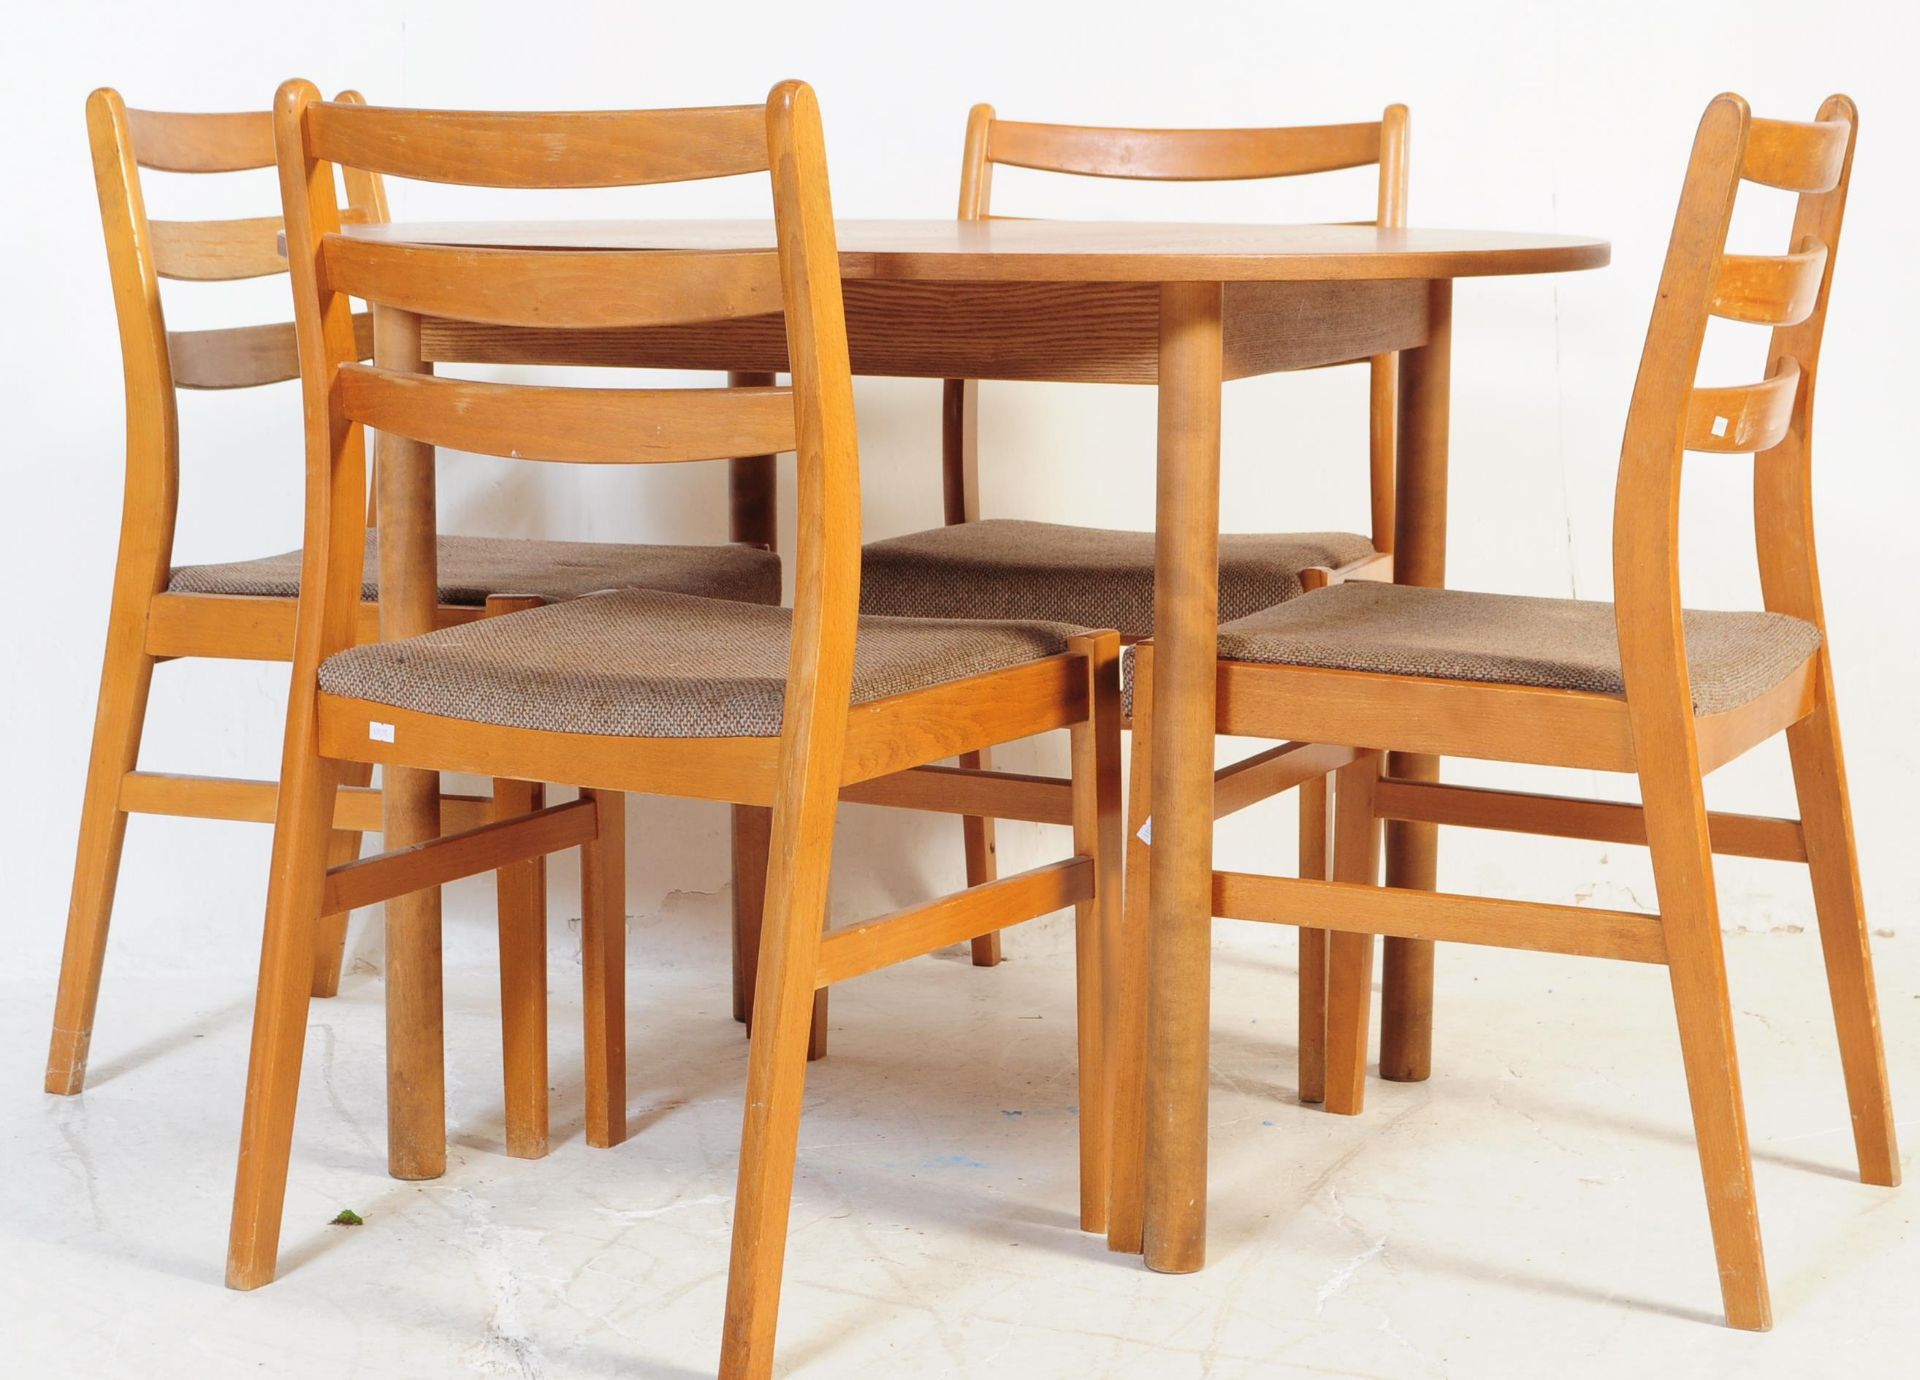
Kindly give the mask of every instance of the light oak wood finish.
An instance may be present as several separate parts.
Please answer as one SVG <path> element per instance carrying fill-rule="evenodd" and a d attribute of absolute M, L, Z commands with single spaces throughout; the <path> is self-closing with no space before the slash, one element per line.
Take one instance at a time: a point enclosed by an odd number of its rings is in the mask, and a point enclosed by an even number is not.
<path fill-rule="evenodd" d="M 1133 180 L 1241 180 L 1288 177 L 1379 164 L 1378 226 L 1404 226 L 1407 197 L 1407 108 L 1391 105 L 1377 122 L 1288 129 L 1118 129 L 1085 125 L 1038 125 L 999 118 L 992 106 L 975 106 L 969 114 L 960 175 L 960 221 L 991 221 L 994 165 Z M 1420 338 L 1406 311 L 1426 302 L 1418 292 L 1351 292 L 1343 283 L 1313 301 L 1242 291 L 1248 309 L 1235 314 L 1236 332 L 1223 332 L 1223 374 L 1234 377 L 1248 359 L 1262 359 L 1317 329 L 1330 313 L 1373 319 L 1383 346 Z M 979 519 L 978 384 L 969 378 L 947 378 L 941 450 L 948 525 Z M 1392 549 L 1394 415 L 1394 356 L 1382 352 L 1368 362 L 1372 373 L 1369 437 L 1373 534 L 1381 552 Z M 967 816 L 963 831 L 969 880 L 982 881 L 996 874 L 992 816 Z M 998 937 L 986 937 L 973 945 L 974 964 L 998 963 Z M 1153 302 L 1142 298 L 1136 308 L 1140 334 L 1158 326 Z M 1141 342 L 1136 356 L 1158 366 L 1158 342 Z M 1318 320 L 1311 327 L 1294 315 L 1310 306 Z M 961 766 L 976 768 L 984 763 L 966 757 Z M 1312 826 L 1303 821 L 1302 847 Z M 1301 1058 L 1312 1058 L 1304 1039 Z M 1243 788 L 1257 777 L 1242 777 Z"/>
<path fill-rule="evenodd" d="M 1008 236 L 980 238 L 959 222 L 844 222 L 839 228 L 849 352 L 855 372 L 938 378 L 1039 378 L 1156 384 L 1177 395 L 1191 379 L 1161 378 L 1159 276 L 1181 283 L 1213 278 L 1221 287 L 1224 376 L 1363 359 L 1387 349 L 1411 350 L 1428 340 L 1430 304 L 1451 304 L 1425 277 L 1567 271 L 1606 263 L 1606 243 L 1582 238 L 1318 227 L 1159 227 L 1125 223 L 1043 223 L 1047 255 L 1011 221 L 983 222 Z M 437 360 L 782 370 L 789 362 L 780 325 L 750 319 L 713 325 L 580 333 L 423 322 L 423 353 Z M 774 241 L 767 222 L 471 222 L 383 229 L 388 240 L 515 248 L 709 250 L 766 248 Z M 1140 1067 L 1145 993 L 1157 976 L 1129 968 L 1129 957 L 1144 944 L 1145 918 L 1134 914 L 1148 887 L 1130 886 L 1116 984 L 1137 984 L 1114 1003 L 1113 1154 L 1109 1241 L 1116 1249 L 1140 1249 L 1144 1177 Z M 727 800 L 702 755 L 728 740 L 696 746 L 627 748 L 628 759 L 672 779 L 676 791 Z M 1233 345 L 1273 312 L 1289 313 L 1299 329 L 1278 348 L 1236 359 Z M 1180 1117 L 1205 1124 L 1204 1043 L 1185 1051 L 1201 1071 L 1181 1081 Z M 1418 512 L 1394 521 L 1430 567 L 1444 540 L 1444 524 L 1418 522 Z M 772 766 L 743 756 L 735 766 L 759 803 L 771 801 Z M 941 731 L 947 752 L 965 752 L 992 741 L 990 734 L 947 732 L 945 719 L 924 718 L 919 731 Z M 1435 496 L 1434 446 L 1422 448 L 1415 495 L 1401 495 L 1402 510 Z M 1158 867 L 1202 879 L 1187 895 L 1206 895 L 1206 855 L 1160 857 Z M 1166 478 L 1178 466 L 1218 458 L 1175 447 L 1159 457 L 1163 483 L 1199 482 L 1189 473 Z M 1429 385 L 1417 414 L 1444 439 L 1444 397 Z M 1330 290 L 1355 294 L 1368 310 L 1320 313 L 1311 306 Z M 1142 807 L 1149 792 L 1136 734 L 1133 796 Z M 882 776 L 914 764 L 878 760 L 849 780 Z M 1201 754 L 1179 768 L 1206 777 L 1212 761 Z M 1201 688 L 1187 683 L 1168 697 L 1186 715 L 1185 697 Z M 1162 1203 L 1175 1217 L 1196 1211 L 1197 1201 Z M 1384 340 L 1378 326 L 1385 313 L 1404 334 Z M 1129 842 L 1129 866 L 1144 866 L 1142 846 Z M 535 736 L 516 746 L 547 751 Z M 412 724 L 415 746 L 428 726 Z"/>
<path fill-rule="evenodd" d="M 272 167 L 275 156 L 268 114 L 195 115 L 129 110 L 117 92 L 103 88 L 90 96 L 85 110 L 123 360 L 126 428 L 125 492 L 105 655 L 86 783 L 63 957 L 45 1080 L 47 1092 L 69 1095 L 82 1091 L 127 817 L 151 807 L 162 813 L 221 818 L 263 818 L 257 802 L 238 815 L 220 790 L 254 784 L 209 781 L 201 791 L 160 788 L 137 769 L 152 670 L 159 660 L 185 655 L 280 660 L 290 657 L 292 600 L 217 600 L 167 592 L 180 484 L 176 388 L 245 388 L 296 376 L 297 366 L 288 324 L 172 333 L 166 329 L 158 279 L 224 280 L 285 271 L 274 244 L 279 218 L 189 222 L 153 221 L 146 215 L 141 169 L 210 174 Z M 321 925 L 312 968 L 315 995 L 330 996 L 337 990 L 346 916 Z M 356 850 L 363 817 L 330 844 L 342 860 Z M 371 343 L 363 324 L 355 348 Z"/>
<path fill-rule="evenodd" d="M 224 221 L 154 221 L 145 216 L 140 169 L 216 174 L 272 167 L 276 155 L 270 114 L 194 115 L 128 110 L 116 92 L 101 90 L 88 101 L 88 122 L 125 364 L 127 416 L 126 498 L 113 606 L 46 1082 L 49 1092 L 81 1091 L 126 815 L 139 812 L 272 822 L 276 783 L 142 774 L 135 765 L 152 666 L 175 657 L 287 661 L 294 655 L 295 600 L 168 591 L 179 469 L 176 389 L 247 389 L 300 376 L 293 322 L 168 332 L 157 280 L 221 281 L 287 272 L 279 215 Z M 514 1154 L 540 1154 L 546 1144 L 545 871 L 536 859 L 504 873 L 500 882 L 502 956 L 521 968 L 504 972 L 508 1146 Z M 396 1173 L 428 1178 L 444 1164 L 436 1053 L 400 1062 L 393 1123 Z M 345 766 L 328 861 L 337 867 L 357 857 L 361 834 L 389 827 L 366 765 Z M 389 961 L 438 969 L 430 902 L 401 898 L 389 916 Z M 430 567 L 386 571 L 391 589 L 426 580 L 411 606 L 413 632 L 468 622 L 487 610 L 439 603 Z M 343 910 L 317 925 L 312 994 L 326 998 L 338 992 L 349 917 Z M 342 218 L 362 225 L 386 220 L 385 186 L 377 174 L 351 169 Z M 459 831 L 482 821 L 486 800 L 447 800 L 446 827 Z M 509 815 L 537 807 L 540 787 L 503 779 Z M 435 825 L 423 797 L 399 823 L 401 845 Z M 351 316 L 355 358 L 374 353 L 373 317 L 364 311 Z M 371 600 L 357 610 L 355 640 L 378 640 L 382 610 Z M 429 1002 L 406 1026 L 428 1040 L 438 1031 L 437 1003 Z M 777 274 L 730 275 L 729 269 L 710 281 L 762 281 L 778 306 Z M 627 320 L 610 303 L 641 300 L 644 284 L 602 305 L 608 320 Z M 771 265 L 771 255 L 733 255 L 726 262 Z M 775 435 L 791 431 L 790 408 L 775 418 Z M 347 275 L 361 262 L 348 253 L 337 266 Z M 392 477 L 404 481 L 410 472 L 400 454 Z M 354 245 L 376 257 L 389 247 Z M 377 384 L 367 412 L 380 413 Z"/>
<path fill-rule="evenodd" d="M 1754 121 L 1736 95 L 1710 104 L 1694 144 L 1626 426 L 1616 495 L 1614 581 L 1624 695 L 1606 696 L 1249 663 L 1220 665 L 1220 730 L 1257 736 L 1326 738 L 1388 752 L 1389 777 L 1376 783 L 1362 762 L 1341 771 L 1333 884 L 1218 872 L 1212 904 L 1221 915 L 1335 929 L 1328 1021 L 1328 1109 L 1357 1112 L 1363 1091 L 1367 974 L 1375 932 L 1411 945 L 1442 939 L 1665 964 L 1670 976 L 1727 1322 L 1763 1330 L 1771 1321 L 1714 882 L 1713 852 L 1807 862 L 1811 871 L 1861 1175 L 1867 1183 L 1897 1183 L 1897 1156 L 1816 569 L 1810 499 L 1811 400 L 1850 171 L 1855 109 L 1845 97 L 1830 98 L 1813 124 Z M 1806 620 L 1824 633 L 1819 647 L 1772 690 L 1733 710 L 1697 715 L 1690 688 L 1678 574 L 1680 473 L 1685 452 L 1754 450 L 1756 538 L 1766 609 Z M 1661 910 L 1652 915 L 1434 894 L 1424 861 L 1372 889 L 1374 820 L 1430 829 L 1441 823 L 1648 844 Z M 1436 753 L 1635 773 L 1642 805 L 1443 786 L 1414 770 Z M 1702 792 L 1705 773 L 1780 732 L 1786 732 L 1803 817 L 1796 822 L 1707 812 Z M 1772 277 L 1744 258 L 1730 274 L 1723 248 L 1742 176 L 1798 190 L 1793 246 Z M 1700 389 L 1693 383 L 1709 316 L 1771 324 L 1769 383 L 1750 390 Z M 1730 419 L 1724 435 L 1697 422 L 1713 412 Z M 1822 276 L 1812 294 L 1799 279 L 1816 263 Z"/>
<path fill-rule="evenodd" d="M 961 222 L 992 221 L 992 176 L 995 165 L 1137 181 L 1211 181 L 1283 178 L 1376 164 L 1379 170 L 1375 224 L 1393 229 L 1406 225 L 1408 112 L 1402 105 L 1389 106 L 1379 121 L 1356 124 L 1258 129 L 1137 129 L 1028 123 L 1000 119 L 991 105 L 979 104 L 970 111 L 964 144 L 958 213 Z M 1409 317 L 1425 306 L 1425 292 L 1418 283 L 1396 297 L 1350 293 L 1335 282 L 1311 301 L 1266 293 L 1251 285 L 1235 285 L 1244 307 L 1231 315 L 1235 330 L 1223 330 L 1223 377 L 1234 377 L 1253 361 L 1298 354 L 1294 342 L 1323 328 L 1326 316 L 1340 313 L 1354 318 L 1349 335 L 1376 330 L 1383 349 L 1420 338 Z M 951 378 L 944 385 L 942 458 L 947 525 L 979 519 L 977 381 Z M 1391 552 L 1393 503 L 1394 355 L 1383 353 L 1371 356 L 1369 450 L 1372 536 L 1379 551 Z M 964 850 L 970 882 L 994 876 L 994 817 L 970 815 L 964 821 Z M 1257 776 L 1243 775 L 1241 807 L 1290 787 L 1293 781 L 1256 794 Z M 988 966 L 1000 958 L 997 935 L 975 942 L 974 963 Z M 1139 334 L 1158 329 L 1156 304 L 1143 297 L 1136 308 Z M 1159 341 L 1143 340 L 1136 356 L 1158 371 Z M 1301 985 L 1301 1021 L 1313 1021 L 1309 1009 L 1323 998 Z M 1303 859 L 1313 834 L 1304 803 L 1300 833 Z M 1318 1050 L 1302 1044 L 1302 1083 Z M 1318 319 L 1307 329 L 1298 314 L 1311 309 Z M 980 767 L 981 761 L 963 758 L 962 766 Z"/>
<path fill-rule="evenodd" d="M 530 117 L 364 110 L 320 103 L 310 84 L 291 82 L 279 94 L 277 122 L 308 427 L 307 541 L 268 913 L 228 1264 L 229 1285 L 252 1289 L 273 1277 L 308 997 L 287 959 L 311 930 L 317 900 L 349 874 L 397 890 L 579 844 L 583 849 L 588 1141 L 610 1145 L 625 1137 L 621 792 L 687 794 L 734 803 L 748 891 L 765 884 L 740 915 L 759 930 L 750 1001 L 753 1027 L 720 1374 L 769 1377 L 814 995 L 832 982 L 1067 905 L 1077 906 L 1085 1150 L 1082 1225 L 1099 1230 L 1105 1210 L 1104 948 L 1115 887 L 1119 780 L 1115 634 L 1083 633 L 1058 655 L 850 708 L 860 554 L 858 462 L 844 321 L 817 106 L 807 86 L 784 82 L 761 108 Z M 509 454 L 537 432 L 532 454 L 601 461 L 644 410 L 655 455 L 731 457 L 784 441 L 796 449 L 799 505 L 793 633 L 781 735 L 772 738 L 642 739 L 502 728 L 329 695 L 318 686 L 321 663 L 351 647 L 363 526 L 350 498 L 365 481 L 366 372 L 353 357 L 347 287 L 327 270 L 342 227 L 335 163 L 352 156 L 389 172 L 500 186 L 561 186 L 602 177 L 602 158 L 634 183 L 736 171 L 737 150 L 752 144 L 773 185 L 780 283 L 792 381 L 659 398 L 531 386 L 486 399 L 429 377 L 416 313 L 383 301 L 366 278 L 351 290 L 373 294 L 379 368 L 418 376 L 402 406 L 381 402 L 381 561 L 395 578 L 383 611 L 420 627 L 433 554 L 431 443 L 459 425 L 463 447 Z M 1045 869 L 822 936 L 835 815 L 843 787 L 876 781 L 879 795 L 910 796 L 919 783 L 903 774 L 964 752 L 1063 726 L 1074 731 L 1074 772 L 1067 786 L 1074 854 Z M 347 764 L 378 764 L 386 781 L 423 783 L 449 768 L 518 781 L 582 781 L 585 797 L 442 840 L 421 826 L 417 845 L 328 875 L 323 847 L 330 793 Z M 424 1133 L 437 1077 L 438 976 L 423 960 L 437 940 L 437 914 L 423 911 L 401 1017 L 388 1025 L 395 1086 L 418 1096 L 416 1164 L 444 1143 Z M 393 296 L 460 311 L 459 285 L 491 316 L 501 300 L 470 252 L 422 246 L 405 260 L 431 287 L 396 278 Z M 588 273 L 560 269 L 537 288 L 547 329 L 591 329 L 604 318 L 620 266 L 601 258 Z M 626 254 L 668 319 L 721 310 L 698 256 L 687 256 L 688 297 L 676 300 L 657 255 Z M 388 812 L 437 810 L 439 794 L 422 786 L 388 793 Z M 767 398 L 785 403 L 786 432 L 769 433 Z M 503 253 L 504 278 L 532 280 Z"/>

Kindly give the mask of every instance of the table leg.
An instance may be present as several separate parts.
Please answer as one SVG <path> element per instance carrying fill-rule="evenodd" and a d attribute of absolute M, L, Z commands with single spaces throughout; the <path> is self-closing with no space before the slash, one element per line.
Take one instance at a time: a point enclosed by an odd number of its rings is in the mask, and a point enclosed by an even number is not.
<path fill-rule="evenodd" d="M 385 903 L 389 1173 L 400 1179 L 429 1179 L 444 1174 L 446 1159 L 444 1033 L 440 889 L 432 888 L 393 898 Z M 383 433 L 377 437 L 379 556 L 382 637 L 390 640 L 432 631 L 438 602 L 434 447 Z M 386 766 L 382 772 L 385 848 L 392 851 L 440 836 L 440 781 L 438 772 Z M 375 358 L 381 368 L 428 373 L 421 358 L 419 317 L 409 313 L 375 307 Z"/>
<path fill-rule="evenodd" d="M 768 550 L 777 550 L 777 478 L 776 457 L 772 455 L 734 457 L 729 463 L 730 541 L 764 546 Z M 776 380 L 772 373 L 735 371 L 728 374 L 728 386 L 738 388 L 771 387 Z"/>
<path fill-rule="evenodd" d="M 1452 281 L 1439 279 L 1430 285 L 1428 339 L 1423 347 L 1401 352 L 1394 564 L 1396 582 L 1437 588 L 1445 579 Z M 1424 1081 L 1431 1070 L 1434 943 L 1429 940 L 1390 937 L 1385 939 L 1380 1036 L 1380 1076 L 1395 1081 Z M 1430 824 L 1393 821 L 1385 826 L 1386 885 L 1431 890 L 1437 885 L 1437 828 Z M 1394 752 L 1388 759 L 1388 772 L 1396 778 L 1438 780 L 1439 758 Z"/>
<path fill-rule="evenodd" d="M 1159 397 L 1150 907 L 1148 947 L 1144 1257 L 1150 1269 L 1177 1273 L 1198 1270 L 1205 1258 L 1214 750 L 1218 596 L 1219 449 L 1222 372 L 1222 287 L 1216 283 L 1176 283 L 1160 288 Z"/>

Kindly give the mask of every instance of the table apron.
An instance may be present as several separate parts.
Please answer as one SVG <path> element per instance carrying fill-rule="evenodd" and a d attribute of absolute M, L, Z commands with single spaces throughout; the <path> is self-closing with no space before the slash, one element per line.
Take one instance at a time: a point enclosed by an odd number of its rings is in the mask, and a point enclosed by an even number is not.
<path fill-rule="evenodd" d="M 853 372 L 883 376 L 1152 384 L 1158 381 L 1160 288 L 1154 283 L 960 283 L 880 280 L 843 283 Z M 1425 279 L 1228 283 L 1223 292 L 1224 376 L 1229 379 L 1354 361 L 1424 344 L 1428 333 L 1428 285 Z M 430 319 L 423 322 L 422 349 L 432 362 L 522 363 L 772 372 L 787 369 L 784 322 L 776 315 L 662 327 L 552 330 Z"/>

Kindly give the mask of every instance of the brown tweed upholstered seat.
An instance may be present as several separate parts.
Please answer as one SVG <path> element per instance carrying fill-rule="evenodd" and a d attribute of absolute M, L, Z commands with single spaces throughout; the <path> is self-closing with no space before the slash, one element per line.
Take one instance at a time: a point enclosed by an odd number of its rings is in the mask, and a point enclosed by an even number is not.
<path fill-rule="evenodd" d="M 1542 687 L 1611 695 L 1625 694 L 1612 603 L 1501 595 L 1355 581 L 1314 592 L 1291 602 L 1221 625 L 1218 650 L 1222 659 Z M 1687 611 L 1684 616 L 1691 689 L 1695 714 L 1713 714 L 1739 708 L 1777 685 L 1818 648 L 1822 636 L 1814 625 L 1785 615 L 1765 612 Z"/>
<path fill-rule="evenodd" d="M 752 603 L 778 604 L 781 597 L 781 562 L 775 554 L 753 547 L 733 545 L 686 546 L 613 544 L 444 535 L 438 539 L 440 602 L 453 606 L 480 606 L 493 594 L 535 595 L 558 602 L 609 589 L 646 588 Z M 293 598 L 299 596 L 301 552 L 295 551 L 269 557 L 228 563 L 176 567 L 171 573 L 168 592 Z M 377 532 L 369 530 L 362 599 L 378 598 Z"/>
<path fill-rule="evenodd" d="M 632 737 L 771 737 L 780 734 L 791 634 L 791 610 L 638 589 L 601 594 L 341 653 L 323 663 L 318 680 L 326 693 L 469 722 L 561 732 Z M 852 700 L 860 704 L 1063 653 L 1077 628 L 1051 623 L 861 618 L 857 637 Z"/>
<path fill-rule="evenodd" d="M 1131 638 L 1152 634 L 1155 534 L 992 518 L 957 524 L 867 544 L 863 555 L 862 612 L 904 617 L 1059 620 L 1089 627 L 1112 628 Z M 1270 535 L 1226 534 L 1220 538 L 1220 618 L 1231 620 L 1299 596 L 1298 571 L 1310 566 L 1344 564 L 1374 553 L 1368 538 L 1348 533 L 1317 532 Z"/>

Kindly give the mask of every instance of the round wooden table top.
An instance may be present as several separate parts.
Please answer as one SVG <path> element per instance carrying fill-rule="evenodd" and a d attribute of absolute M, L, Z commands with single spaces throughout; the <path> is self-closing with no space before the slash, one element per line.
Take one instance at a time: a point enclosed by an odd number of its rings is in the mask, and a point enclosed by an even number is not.
<path fill-rule="evenodd" d="M 1375 227 L 1371 225 L 1280 225 L 1028 220 L 848 220 L 837 223 L 843 278 L 933 281 L 1195 282 L 1432 279 L 1562 272 L 1602 267 L 1611 259 L 1609 242 L 1588 237 L 1491 231 Z M 773 247 L 772 220 L 522 221 L 505 220 L 351 226 L 350 236 L 405 243 L 565 250 L 738 251 Z"/>

